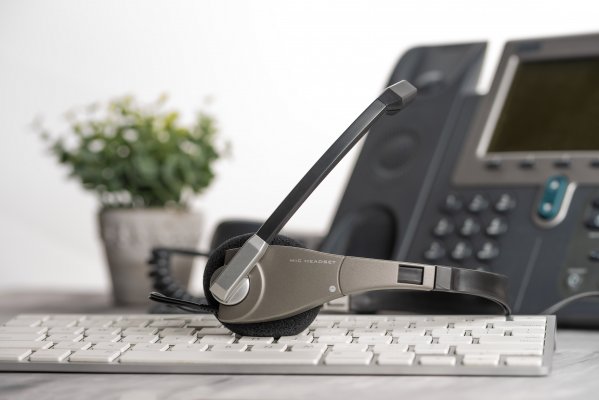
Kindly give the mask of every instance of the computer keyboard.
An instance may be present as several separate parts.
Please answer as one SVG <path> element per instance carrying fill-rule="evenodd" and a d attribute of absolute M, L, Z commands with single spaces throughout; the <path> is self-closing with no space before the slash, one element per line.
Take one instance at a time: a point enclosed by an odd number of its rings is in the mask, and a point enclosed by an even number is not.
<path fill-rule="evenodd" d="M 544 375 L 549 373 L 555 345 L 555 316 L 425 316 L 387 315 L 319 315 L 309 328 L 297 336 L 276 338 L 235 336 L 211 315 L 190 314 L 180 315 L 61 315 L 19 315 L 0 326 L 0 371 L 26 371 L 128 373 L 303 374 L 428 375 Z"/>

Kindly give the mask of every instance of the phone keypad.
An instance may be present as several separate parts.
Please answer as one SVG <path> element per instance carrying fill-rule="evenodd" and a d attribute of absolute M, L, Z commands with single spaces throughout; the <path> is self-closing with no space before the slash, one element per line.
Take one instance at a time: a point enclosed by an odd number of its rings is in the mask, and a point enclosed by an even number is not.
<path fill-rule="evenodd" d="M 431 228 L 432 240 L 423 252 L 424 259 L 429 262 L 435 262 L 448 261 L 461 264 L 476 260 L 477 264 L 488 264 L 500 255 L 500 248 L 497 240 L 509 230 L 508 214 L 516 207 L 516 200 L 510 193 L 503 193 L 493 196 L 483 193 L 476 193 L 466 196 L 450 192 L 442 202 L 440 206 L 441 213 Z"/>

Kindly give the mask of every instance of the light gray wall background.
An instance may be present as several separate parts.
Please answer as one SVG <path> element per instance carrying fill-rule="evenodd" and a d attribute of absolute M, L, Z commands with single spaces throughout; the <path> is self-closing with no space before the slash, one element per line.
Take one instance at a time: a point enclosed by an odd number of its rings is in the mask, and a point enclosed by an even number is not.
<path fill-rule="evenodd" d="M 233 156 L 218 165 L 218 180 L 193 205 L 206 215 L 204 247 L 217 221 L 232 217 L 265 218 L 321 153 L 380 91 L 399 56 L 414 45 L 479 40 L 491 41 L 480 89 L 486 91 L 504 41 L 513 38 L 599 31 L 597 1 L 495 1 L 465 0 L 443 1 L 160 1 L 2 0 L 0 8 L 0 288 L 37 288 L 105 290 L 109 283 L 96 231 L 97 200 L 66 177 L 66 172 L 49 157 L 28 124 L 40 114 L 51 127 L 61 128 L 61 117 L 69 108 L 130 93 L 147 102 L 165 92 L 171 95 L 170 105 L 183 111 L 187 119 L 199 108 L 216 115 L 222 136 L 233 143 Z M 288 225 L 295 230 L 325 233 L 353 164 L 354 152 L 331 175 Z"/>

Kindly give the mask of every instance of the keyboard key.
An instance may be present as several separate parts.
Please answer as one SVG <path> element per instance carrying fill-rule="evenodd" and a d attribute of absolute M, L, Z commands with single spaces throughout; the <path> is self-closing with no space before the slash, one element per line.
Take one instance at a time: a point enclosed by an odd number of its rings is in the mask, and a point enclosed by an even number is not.
<path fill-rule="evenodd" d="M 374 345 L 373 349 L 375 353 L 395 353 L 406 352 L 408 348 L 408 344 L 378 344 Z"/>
<path fill-rule="evenodd" d="M 0 349 L 8 348 L 29 349 L 34 350 L 41 349 L 45 349 L 49 348 L 53 346 L 54 342 L 50 341 L 0 341 Z"/>
<path fill-rule="evenodd" d="M 342 321 L 337 324 L 337 328 L 346 329 L 367 329 L 371 327 L 372 323 L 371 321 Z"/>
<path fill-rule="evenodd" d="M 327 320 L 320 320 L 316 319 L 310 326 L 310 328 L 316 329 L 317 328 L 332 328 L 334 323 L 333 321 Z"/>
<path fill-rule="evenodd" d="M 12 327 L 8 326 L 0 327 L 0 334 L 38 334 L 38 335 L 46 333 L 49 329 L 46 327 L 18 327 L 20 326 Z"/>
<path fill-rule="evenodd" d="M 44 349 L 34 352 L 30 357 L 30 362 L 60 362 L 64 360 L 71 354 L 71 350 L 61 349 Z"/>
<path fill-rule="evenodd" d="M 150 335 L 155 335 L 158 333 L 159 329 L 154 327 L 134 328 L 129 327 L 123 330 L 121 334 L 124 336 Z M 119 332 L 110 332 L 113 334 L 117 334 L 121 332 Z"/>
<path fill-rule="evenodd" d="M 108 320 L 113 321 L 121 320 L 126 316 L 112 315 L 88 315 L 81 321 L 83 322 L 98 321 L 104 321 Z"/>
<path fill-rule="evenodd" d="M 51 347 L 54 349 L 64 349 L 73 351 L 80 350 L 85 350 L 90 348 L 92 344 L 91 342 L 86 342 L 82 341 L 78 342 L 66 341 L 68 342 L 60 342 Z"/>
<path fill-rule="evenodd" d="M 76 326 L 74 327 L 69 327 L 49 328 L 48 332 L 46 333 L 49 335 L 79 335 L 84 333 L 85 329 L 84 327 Z"/>
<path fill-rule="evenodd" d="M 179 336 L 192 335 L 196 329 L 192 328 L 166 328 L 162 330 L 161 330 L 159 334 L 159 336 Z M 153 332 L 151 333 L 145 333 L 148 334 L 153 334 L 157 332 Z M 151 328 L 143 328 L 146 329 L 153 329 Z"/>
<path fill-rule="evenodd" d="M 269 344 L 257 343 L 252 345 L 252 347 L 251 351 L 284 351 L 288 348 L 286 344 L 281 344 L 277 343 Z"/>
<path fill-rule="evenodd" d="M 503 336 L 505 333 L 505 329 L 501 328 L 492 328 L 488 329 L 484 328 L 483 329 L 479 328 L 476 328 L 471 330 L 471 335 L 474 337 L 478 337 L 488 335 L 498 335 Z"/>
<path fill-rule="evenodd" d="M 544 346 L 535 344 L 519 344 L 511 343 L 509 344 L 461 344 L 456 346 L 456 354 L 493 354 L 516 355 L 542 355 Z"/>
<path fill-rule="evenodd" d="M 130 335 L 122 338 L 122 341 L 125 342 L 133 344 L 144 343 L 154 343 L 159 340 L 159 336 L 155 335 Z"/>
<path fill-rule="evenodd" d="M 124 328 L 134 327 L 138 328 L 145 327 L 148 325 L 149 321 L 145 319 L 129 319 L 131 320 L 127 320 L 117 321 L 112 324 L 112 326 Z"/>
<path fill-rule="evenodd" d="M 376 329 L 354 329 L 352 335 L 352 336 L 356 337 L 367 336 L 385 336 L 386 334 L 386 330 Z"/>
<path fill-rule="evenodd" d="M 334 344 L 337 343 L 351 343 L 354 337 L 350 336 L 341 336 L 329 335 L 326 335 L 318 337 L 318 343 Z"/>
<path fill-rule="evenodd" d="M 202 337 L 199 341 L 201 343 L 212 344 L 225 343 L 229 344 L 234 342 L 235 341 L 235 337 L 231 335 L 210 335 Z"/>
<path fill-rule="evenodd" d="M 357 343 L 364 344 L 390 344 L 392 341 L 393 337 L 389 336 L 362 336 L 357 339 Z"/>
<path fill-rule="evenodd" d="M 94 335 L 118 335 L 121 333 L 122 329 L 118 327 L 108 327 L 104 328 L 89 328 L 85 330 L 85 334 L 89 336 Z M 133 334 L 135 333 L 131 333 L 129 334 Z M 137 333 L 135 334 L 139 334 L 141 333 Z M 146 328 L 141 328 L 144 329 Z"/>
<path fill-rule="evenodd" d="M 111 362 L 115 360 L 122 354 L 118 351 L 112 350 L 82 350 L 74 352 L 70 357 L 68 361 L 74 362 L 78 362 L 107 363 Z M 124 354 L 129 354 L 133 352 L 128 352 Z M 158 352 L 152 352 L 155 353 L 160 353 Z"/>
<path fill-rule="evenodd" d="M 131 345 L 129 343 L 121 342 L 100 342 L 102 343 L 98 343 L 93 346 L 93 350 L 113 350 L 123 352 L 127 350 Z"/>
<path fill-rule="evenodd" d="M 302 335 L 300 336 L 283 336 L 279 338 L 277 342 L 280 343 L 290 344 L 305 343 L 311 343 L 313 340 L 313 336 L 309 335 Z"/>
<path fill-rule="evenodd" d="M 348 344 L 334 344 L 332 348 L 332 351 L 355 352 L 359 352 L 368 350 L 368 344 L 350 343 Z"/>
<path fill-rule="evenodd" d="M 468 354 L 463 357 L 462 361 L 463 365 L 468 366 L 497 366 L 499 362 L 500 356 L 497 354 L 486 355 L 484 354 Z"/>
<path fill-rule="evenodd" d="M 497 321 L 492 324 L 496 328 L 504 328 L 509 329 L 507 328 L 522 327 L 545 327 L 547 321 L 541 320 L 525 320 L 521 321 Z"/>
<path fill-rule="evenodd" d="M 376 323 L 376 327 L 378 329 L 388 330 L 397 329 L 404 329 L 408 328 L 409 324 L 409 323 L 397 321 L 384 321 Z"/>
<path fill-rule="evenodd" d="M 210 351 L 216 352 L 217 351 L 235 351 L 240 352 L 244 351 L 248 348 L 248 344 L 241 344 L 237 343 L 239 344 L 217 344 L 213 345 Z"/>
<path fill-rule="evenodd" d="M 51 315 L 47 318 L 44 320 L 65 320 L 69 321 L 74 320 L 78 321 L 82 320 L 86 318 L 86 315 L 82 314 L 54 314 L 56 315 Z"/>
<path fill-rule="evenodd" d="M 438 343 L 441 344 L 453 345 L 465 343 L 472 343 L 473 339 L 472 336 L 442 336 L 438 338 Z"/>
<path fill-rule="evenodd" d="M 23 314 L 15 316 L 14 319 L 31 319 L 46 320 L 50 318 L 50 315 L 44 314 Z"/>
<path fill-rule="evenodd" d="M 9 321 L 4 324 L 4 326 L 9 327 L 34 327 L 39 326 L 42 322 L 42 320 L 38 318 L 28 319 L 26 318 L 22 318 L 24 319 L 14 319 Z"/>
<path fill-rule="evenodd" d="M 512 327 L 514 328 L 510 328 L 511 335 L 514 336 L 529 336 L 544 337 L 545 335 L 545 329 L 542 327 Z"/>
<path fill-rule="evenodd" d="M 314 337 L 327 336 L 342 336 L 347 335 L 348 331 L 348 329 L 331 328 L 316 328 L 312 334 Z"/>
<path fill-rule="evenodd" d="M 53 319 L 45 321 L 42 322 L 42 326 L 45 326 L 49 328 L 58 327 L 72 327 L 76 325 L 77 325 L 78 320 L 69 318 L 70 319 Z"/>
<path fill-rule="evenodd" d="M 398 338 L 397 342 L 403 344 L 412 344 L 427 343 L 431 343 L 432 341 L 432 336 L 424 336 L 404 335 L 400 335 L 402 336 L 398 336 Z"/>
<path fill-rule="evenodd" d="M 428 366 L 453 366 L 456 362 L 456 358 L 452 356 L 420 356 L 420 364 Z"/>
<path fill-rule="evenodd" d="M 176 344 L 189 344 L 194 343 L 197 339 L 198 338 L 194 335 L 190 336 L 174 335 L 172 336 L 166 336 L 161 338 L 161 343 L 165 343 L 173 345 Z"/>
<path fill-rule="evenodd" d="M 433 329 L 431 333 L 432 337 L 451 336 L 464 336 L 465 332 L 465 330 L 463 329 L 449 328 L 444 328 L 440 329 Z"/>
<path fill-rule="evenodd" d="M 149 352 L 140 351 L 136 352 L 126 352 L 120 359 L 121 364 L 144 364 L 150 362 L 165 364 L 204 364 L 227 365 L 233 364 L 256 365 L 264 364 L 275 365 L 316 365 L 319 361 L 321 356 L 321 352 L 315 351 L 281 352 L 206 352 L 184 352 L 180 351 L 172 352 Z"/>
<path fill-rule="evenodd" d="M 84 320 L 85 321 L 81 321 L 76 325 L 86 328 L 97 328 L 108 327 L 112 325 L 114 321 L 110 320 L 94 320 L 90 321 Z"/>
<path fill-rule="evenodd" d="M 360 352 L 347 352 L 340 351 L 336 352 L 332 352 L 328 353 L 325 359 L 325 364 L 330 365 L 368 365 L 373 357 L 373 353 L 368 351 Z"/>
<path fill-rule="evenodd" d="M 139 343 L 132 346 L 131 350 L 140 351 L 140 350 L 145 351 L 165 351 L 169 348 L 169 344 L 165 343 Z M 203 345 L 205 349 L 206 347 L 207 349 L 208 345 Z"/>
<path fill-rule="evenodd" d="M 0 361 L 23 361 L 33 352 L 29 349 L 14 349 L 0 348 Z"/>
<path fill-rule="evenodd" d="M 94 343 L 105 342 L 115 342 L 120 340 L 122 336 L 118 335 L 114 335 L 98 334 L 100 335 L 92 334 L 94 335 L 89 335 L 84 338 L 84 340 L 90 342 Z"/>
<path fill-rule="evenodd" d="M 544 316 L 537 315 L 535 316 L 512 316 L 512 320 L 515 321 L 541 321 L 546 322 L 547 318 L 548 317 Z"/>
<path fill-rule="evenodd" d="M 16 340 L 33 341 L 38 341 L 43 340 L 46 336 L 46 334 L 28 333 L 0 333 L 0 341 L 12 341 Z"/>
<path fill-rule="evenodd" d="M 256 337 L 246 336 L 238 339 L 238 343 L 253 344 L 261 343 L 266 344 L 270 344 L 274 342 L 274 338 L 270 337 Z"/>
<path fill-rule="evenodd" d="M 225 328 L 203 328 L 199 330 L 198 335 L 202 336 L 209 335 L 231 335 L 232 333 L 229 329 Z"/>
<path fill-rule="evenodd" d="M 407 352 L 403 353 L 383 353 L 378 356 L 378 364 L 383 365 L 411 365 L 413 362 L 415 357 L 415 353 L 411 352 Z"/>
<path fill-rule="evenodd" d="M 76 342 L 80 341 L 85 337 L 81 334 L 77 335 L 65 334 L 61 334 L 57 335 L 54 335 L 48 336 L 47 340 L 56 342 L 69 341 Z"/>
<path fill-rule="evenodd" d="M 507 366 L 541 366 L 542 364 L 542 358 L 540 357 L 506 357 L 505 361 Z"/>
<path fill-rule="evenodd" d="M 199 329 L 204 328 L 213 327 L 217 328 L 218 327 L 222 327 L 222 325 L 219 321 L 215 319 L 216 320 L 195 321 L 193 321 L 187 324 L 186 327 Z"/>
<path fill-rule="evenodd" d="M 425 335 L 426 329 L 422 328 L 416 328 L 412 329 L 393 329 L 392 332 L 392 336 L 396 337 L 399 336 L 421 336 Z"/>
<path fill-rule="evenodd" d="M 445 320 L 440 320 L 430 321 L 424 320 L 422 321 L 417 321 L 412 323 L 411 326 L 414 328 L 424 328 L 429 330 L 436 329 L 440 329 L 447 328 L 448 326 L 449 321 Z"/>
<path fill-rule="evenodd" d="M 311 352 L 316 351 L 321 353 L 325 352 L 328 346 L 325 344 L 312 343 L 310 344 L 296 344 L 290 347 L 292 351 L 296 352 L 301 351 L 309 351 Z"/>
<path fill-rule="evenodd" d="M 479 338 L 479 343 L 483 344 L 498 343 L 528 343 L 543 344 L 544 340 L 543 337 L 535 336 L 483 336 Z"/>
<path fill-rule="evenodd" d="M 448 354 L 450 346 L 445 344 L 416 344 L 414 347 L 414 351 L 418 354 Z"/>
<path fill-rule="evenodd" d="M 385 321 L 381 321 L 377 322 L 377 325 L 382 323 L 383 322 L 393 323 L 400 324 L 406 324 L 404 325 L 408 326 L 411 324 L 413 317 L 405 316 L 388 316 L 383 320 Z"/>
<path fill-rule="evenodd" d="M 174 319 L 166 319 L 164 320 L 156 320 L 152 322 L 149 326 L 151 327 L 164 328 L 181 328 L 185 327 L 186 323 L 186 320 Z"/>
<path fill-rule="evenodd" d="M 170 350 L 173 351 L 205 351 L 209 348 L 209 344 L 203 343 L 195 343 L 193 344 L 177 344 Z M 150 350 L 152 349 L 147 349 Z"/>
<path fill-rule="evenodd" d="M 455 322 L 454 324 L 454 328 L 465 329 L 483 329 L 487 328 L 488 324 L 487 320 L 476 320 L 472 321 L 467 321 Z"/>

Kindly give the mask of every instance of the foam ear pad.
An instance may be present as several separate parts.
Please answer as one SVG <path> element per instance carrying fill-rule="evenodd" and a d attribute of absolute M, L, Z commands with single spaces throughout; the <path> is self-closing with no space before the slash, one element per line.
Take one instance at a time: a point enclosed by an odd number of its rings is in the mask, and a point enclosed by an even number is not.
<path fill-rule="evenodd" d="M 315 319 L 321 307 L 319 306 L 298 314 L 278 320 L 255 323 L 239 324 L 226 323 L 221 321 L 224 325 L 233 332 L 243 336 L 256 336 L 269 337 L 292 336 L 296 335 L 305 330 Z M 219 268 L 224 265 L 225 255 L 227 250 L 241 247 L 254 233 L 250 233 L 232 238 L 224 242 L 212 252 L 206 264 L 203 279 L 204 293 L 209 304 L 218 308 L 219 303 L 212 295 L 209 289 L 212 275 Z M 270 245 L 304 247 L 302 244 L 288 237 L 281 235 L 277 235 Z"/>

